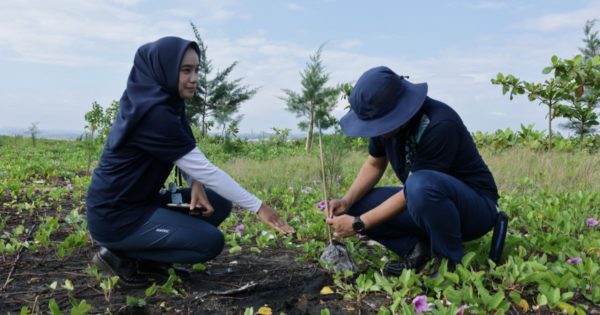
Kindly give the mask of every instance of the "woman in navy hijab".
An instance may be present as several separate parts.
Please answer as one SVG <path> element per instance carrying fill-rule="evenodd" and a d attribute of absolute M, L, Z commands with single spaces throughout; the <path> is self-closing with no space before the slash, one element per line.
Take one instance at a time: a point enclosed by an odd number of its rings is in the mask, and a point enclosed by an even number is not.
<path fill-rule="evenodd" d="M 294 231 L 273 209 L 244 189 L 227 174 L 209 162 L 197 147 L 184 112 L 184 100 L 193 96 L 196 89 L 199 49 L 196 43 L 175 37 L 165 37 L 140 47 L 136 53 L 125 91 L 120 101 L 120 110 L 107 139 L 98 167 L 94 171 L 87 197 L 87 214 L 89 230 L 93 238 L 102 247 L 93 260 L 101 270 L 120 277 L 120 285 L 127 287 L 142 287 L 148 284 L 148 279 L 168 277 L 168 269 L 172 263 L 194 263 L 207 261 L 217 256 L 224 248 L 224 237 L 217 227 L 229 215 L 233 202 L 257 214 L 262 221 L 278 231 L 289 233 Z M 190 214 L 166 209 L 172 195 L 159 193 L 175 164 L 191 182 L 191 189 L 183 190 L 183 201 L 190 204 Z M 186 276 L 185 270 L 177 269 L 179 276 Z"/>

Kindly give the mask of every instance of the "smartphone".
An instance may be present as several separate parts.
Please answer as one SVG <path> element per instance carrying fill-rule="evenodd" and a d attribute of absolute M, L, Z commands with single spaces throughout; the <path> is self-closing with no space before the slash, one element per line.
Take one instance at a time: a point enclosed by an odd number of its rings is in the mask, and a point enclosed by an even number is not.
<path fill-rule="evenodd" d="M 186 203 L 169 203 L 168 202 L 167 207 L 174 208 L 188 209 L 190 208 L 190 204 Z"/>
<path fill-rule="evenodd" d="M 165 206 L 167 206 L 167 208 L 171 208 L 173 210 L 180 211 L 190 214 L 188 213 L 192 211 L 199 212 L 203 212 L 207 209 L 203 208 L 196 208 L 190 209 L 190 204 L 188 203 L 169 203 Z"/>

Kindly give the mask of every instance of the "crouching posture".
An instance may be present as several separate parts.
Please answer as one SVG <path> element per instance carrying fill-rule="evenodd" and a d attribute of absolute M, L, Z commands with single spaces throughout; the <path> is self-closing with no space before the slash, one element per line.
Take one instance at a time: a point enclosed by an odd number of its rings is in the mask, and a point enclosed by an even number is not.
<path fill-rule="evenodd" d="M 369 137 L 369 156 L 343 199 L 332 200 L 330 204 L 332 215 L 326 220 L 335 230 L 335 237 L 345 237 L 361 231 L 405 259 L 399 262 L 388 263 L 385 268 L 388 273 L 399 274 L 407 268 L 420 270 L 432 257 L 447 258 L 452 266 L 460 262 L 464 254 L 462 242 L 479 238 L 493 228 L 497 217 L 497 188 L 492 175 L 479 153 L 469 132 L 456 112 L 446 104 L 428 97 L 426 83 L 414 84 L 385 67 L 378 67 L 369 70 L 362 75 L 355 85 L 350 96 L 351 109 L 340 121 L 344 134 L 355 137 Z M 374 188 L 383 175 L 388 163 L 404 185 L 396 187 L 382 187 Z"/>
<path fill-rule="evenodd" d="M 87 215 L 89 229 L 94 240 L 102 246 L 93 259 L 101 270 L 120 277 L 120 285 L 131 287 L 141 287 L 148 284 L 148 278 L 167 277 L 171 263 L 191 263 L 204 262 L 217 256 L 224 248 L 224 237 L 217 227 L 230 213 L 233 202 L 257 214 L 262 221 L 279 231 L 293 232 L 292 228 L 282 220 L 277 212 L 243 188 L 224 172 L 210 163 L 198 148 L 184 113 L 184 100 L 193 96 L 196 90 L 199 48 L 196 43 L 173 37 L 166 37 L 140 47 L 136 53 L 125 91 L 120 101 L 120 110 L 111 130 L 98 165 L 95 169 L 87 194 Z M 182 192 L 183 202 L 190 203 L 190 213 L 166 209 L 172 195 L 158 193 L 175 165 L 185 173 L 191 183 L 191 188 Z M 177 270 L 180 276 L 185 276 L 185 270 Z"/>

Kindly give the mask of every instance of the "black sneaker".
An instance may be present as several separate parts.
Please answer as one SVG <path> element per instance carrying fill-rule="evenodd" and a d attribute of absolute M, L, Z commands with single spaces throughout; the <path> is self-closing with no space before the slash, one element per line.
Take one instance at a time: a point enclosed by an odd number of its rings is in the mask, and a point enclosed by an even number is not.
<path fill-rule="evenodd" d="M 135 262 L 131 259 L 117 255 L 106 248 L 101 247 L 100 251 L 95 254 L 92 261 L 99 269 L 111 276 L 118 276 L 119 280 L 118 285 L 127 288 L 142 288 L 150 285 L 149 281 L 144 277 L 138 274 Z"/>
<path fill-rule="evenodd" d="M 421 240 L 417 242 L 417 243 L 407 257 L 402 262 L 392 263 L 390 262 L 386 264 L 384 268 L 384 272 L 389 275 L 397 276 L 401 275 L 404 269 L 414 269 L 417 273 L 425 266 L 430 259 L 430 246 L 428 242 Z"/>
<path fill-rule="evenodd" d="M 159 281 L 166 281 L 169 277 L 169 268 L 173 268 L 175 273 L 179 278 L 184 279 L 189 279 L 191 274 L 190 270 L 180 267 L 175 267 L 171 264 L 145 260 L 138 260 L 137 263 L 138 272 L 143 275 L 147 276 L 153 279 Z"/>

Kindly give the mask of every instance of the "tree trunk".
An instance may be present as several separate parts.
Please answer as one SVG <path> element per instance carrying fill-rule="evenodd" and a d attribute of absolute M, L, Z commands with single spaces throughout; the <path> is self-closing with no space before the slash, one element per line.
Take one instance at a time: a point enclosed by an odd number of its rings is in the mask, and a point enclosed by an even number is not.
<path fill-rule="evenodd" d="M 202 105 L 201 115 L 202 117 L 202 125 L 201 136 L 204 138 L 207 134 L 206 120 L 207 112 L 207 90 L 205 87 L 204 101 Z"/>
<path fill-rule="evenodd" d="M 206 105 L 202 105 L 202 110 L 200 113 L 201 118 L 202 116 L 202 121 L 201 123 L 202 125 L 200 129 L 200 135 L 203 139 L 206 134 Z"/>
<path fill-rule="evenodd" d="M 314 113 L 315 112 L 311 111 L 310 117 L 307 134 L 306 142 L 305 147 L 305 151 L 311 150 L 310 149 L 312 145 L 313 128 L 314 122 Z"/>
<path fill-rule="evenodd" d="M 548 150 L 551 150 L 552 148 L 552 125 L 551 125 L 553 117 L 552 116 L 552 107 L 553 106 L 549 105 L 548 120 L 548 129 L 549 133 L 548 138 Z"/>

